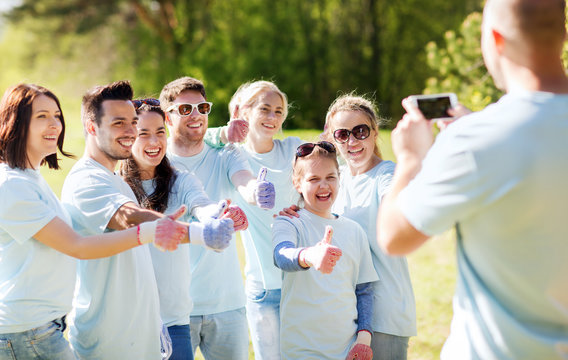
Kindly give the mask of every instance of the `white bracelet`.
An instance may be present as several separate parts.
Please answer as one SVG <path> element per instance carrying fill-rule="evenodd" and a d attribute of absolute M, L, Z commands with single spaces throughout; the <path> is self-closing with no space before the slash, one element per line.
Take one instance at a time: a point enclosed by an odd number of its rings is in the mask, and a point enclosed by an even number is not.
<path fill-rule="evenodd" d="M 153 242 L 155 237 L 155 233 L 157 225 L 157 220 L 154 221 L 141 223 L 139 226 L 140 226 L 139 242 L 142 244 Z"/>
<path fill-rule="evenodd" d="M 204 225 L 198 222 L 191 222 L 189 228 L 190 244 L 199 245 L 205 245 L 204 240 Z"/>

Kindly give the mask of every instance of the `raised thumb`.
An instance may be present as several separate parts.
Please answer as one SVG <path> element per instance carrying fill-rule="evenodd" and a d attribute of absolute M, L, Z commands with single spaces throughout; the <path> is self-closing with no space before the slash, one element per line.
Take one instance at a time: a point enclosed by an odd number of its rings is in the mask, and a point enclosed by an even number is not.
<path fill-rule="evenodd" d="M 323 241 L 328 244 L 331 244 L 333 232 L 333 230 L 332 226 L 328 225 L 327 225 L 325 229 L 325 233 Z"/>
<path fill-rule="evenodd" d="M 174 220 L 176 220 L 185 214 L 186 210 L 187 210 L 185 205 L 181 205 L 175 212 L 167 216 L 171 219 Z"/>

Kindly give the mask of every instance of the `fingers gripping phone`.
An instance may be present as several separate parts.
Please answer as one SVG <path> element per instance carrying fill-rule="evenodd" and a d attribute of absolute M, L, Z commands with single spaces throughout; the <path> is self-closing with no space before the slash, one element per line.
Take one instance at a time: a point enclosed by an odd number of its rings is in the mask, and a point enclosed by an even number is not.
<path fill-rule="evenodd" d="M 441 94 L 415 95 L 409 96 L 409 100 L 420 109 L 420 110 L 427 119 L 438 119 L 451 118 L 451 115 L 448 114 L 447 110 L 458 105 L 457 97 L 455 93 L 439 93 Z"/>

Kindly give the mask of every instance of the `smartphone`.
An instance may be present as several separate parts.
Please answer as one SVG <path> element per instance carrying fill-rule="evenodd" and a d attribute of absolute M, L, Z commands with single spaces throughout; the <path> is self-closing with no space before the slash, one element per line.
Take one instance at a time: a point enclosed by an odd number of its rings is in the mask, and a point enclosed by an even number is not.
<path fill-rule="evenodd" d="M 408 96 L 413 104 L 418 107 L 423 114 L 428 119 L 436 119 L 451 118 L 447 111 L 447 110 L 458 105 L 457 97 L 455 93 L 439 93 L 441 94 L 417 95 Z"/>

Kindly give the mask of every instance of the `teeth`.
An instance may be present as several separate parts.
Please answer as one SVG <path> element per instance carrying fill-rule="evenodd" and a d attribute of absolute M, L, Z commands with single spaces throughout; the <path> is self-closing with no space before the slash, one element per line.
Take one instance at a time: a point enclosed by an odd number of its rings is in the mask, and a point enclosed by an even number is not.
<path fill-rule="evenodd" d="M 275 126 L 271 124 L 263 124 L 263 126 L 273 129 L 275 128 Z"/>
<path fill-rule="evenodd" d="M 358 149 L 360 150 L 353 150 L 347 151 L 352 154 L 359 153 L 363 151 L 363 149 Z"/>
<path fill-rule="evenodd" d="M 160 151 L 159 147 L 158 149 L 149 149 L 145 150 L 146 153 L 150 155 L 157 155 Z"/>
<path fill-rule="evenodd" d="M 44 136 L 44 139 L 51 140 L 56 140 L 57 138 L 57 136 Z"/>
<path fill-rule="evenodd" d="M 192 128 L 197 128 L 201 127 L 201 124 L 199 123 L 195 123 L 197 124 L 190 124 L 189 127 Z"/>
<path fill-rule="evenodd" d="M 120 143 L 120 144 L 124 146 L 132 146 L 134 142 L 131 140 L 123 140 L 118 142 Z"/>

